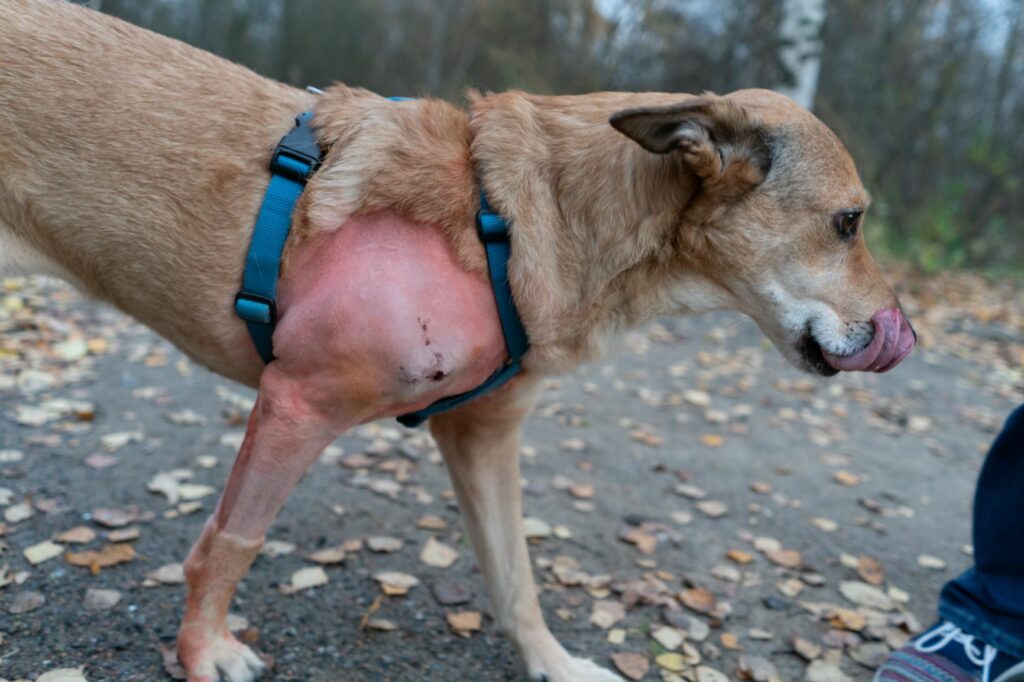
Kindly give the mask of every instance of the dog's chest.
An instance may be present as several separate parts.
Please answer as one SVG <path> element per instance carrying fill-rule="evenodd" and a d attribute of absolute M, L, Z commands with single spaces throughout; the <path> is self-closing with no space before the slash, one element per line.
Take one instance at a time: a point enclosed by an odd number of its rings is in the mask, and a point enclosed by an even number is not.
<path fill-rule="evenodd" d="M 441 231 L 430 226 L 412 224 L 388 213 L 348 222 L 335 232 L 314 236 L 301 245 L 282 278 L 280 296 L 282 315 L 274 340 L 277 356 L 304 364 L 304 374 L 321 373 L 327 380 L 339 370 L 349 375 L 344 384 L 356 374 L 361 386 L 374 386 L 372 402 L 382 410 L 408 411 L 438 398 L 468 390 L 482 383 L 507 355 L 491 286 L 484 277 L 461 270 Z"/>
<path fill-rule="evenodd" d="M 55 262 L 33 248 L 25 241 L 12 232 L 0 221 L 0 277 L 14 276 L 34 274 L 45 274 L 67 279 L 71 279 L 69 273 Z"/>

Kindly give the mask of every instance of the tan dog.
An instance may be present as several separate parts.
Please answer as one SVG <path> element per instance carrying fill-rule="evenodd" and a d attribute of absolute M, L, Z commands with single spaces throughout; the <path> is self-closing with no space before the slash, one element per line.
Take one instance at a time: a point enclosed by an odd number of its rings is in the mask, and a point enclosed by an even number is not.
<path fill-rule="evenodd" d="M 859 228 L 867 199 L 849 155 L 827 127 L 789 100 L 767 91 L 741 91 L 727 96 L 609 93 L 575 97 L 537 97 L 517 92 L 473 98 L 469 114 L 436 99 L 394 103 L 365 91 L 336 86 L 320 98 L 268 80 L 219 58 L 94 12 L 51 0 L 4 0 L 0 13 L 0 269 L 53 273 L 138 318 L 211 370 L 260 389 L 257 405 L 222 499 L 186 562 L 189 594 L 177 649 L 192 682 L 252 680 L 263 667 L 258 657 L 231 636 L 224 622 L 229 603 L 287 494 L 326 445 L 356 423 L 409 411 L 477 385 L 504 361 L 505 349 L 473 219 L 480 182 L 512 228 L 511 285 L 532 344 L 523 375 L 502 389 L 430 423 L 449 466 L 467 526 L 490 590 L 496 623 L 519 647 L 531 677 L 557 682 L 618 679 L 613 674 L 567 653 L 543 624 L 522 529 L 517 453 L 520 427 L 531 408 L 538 376 L 567 370 L 599 355 L 615 334 L 659 315 L 730 309 L 748 313 L 793 363 L 814 373 L 890 369 L 912 349 L 914 334 L 865 246 Z M 277 360 L 264 367 L 232 307 L 257 210 L 267 185 L 269 154 L 298 112 L 314 108 L 319 140 L 329 153 L 299 203 L 280 286 L 280 320 L 274 339 Z"/>

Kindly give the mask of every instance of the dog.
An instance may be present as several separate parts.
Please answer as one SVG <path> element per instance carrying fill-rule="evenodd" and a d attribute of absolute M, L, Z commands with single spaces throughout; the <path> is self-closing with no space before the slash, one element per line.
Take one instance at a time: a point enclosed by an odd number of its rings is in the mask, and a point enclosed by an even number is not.
<path fill-rule="evenodd" d="M 483 248 L 474 227 L 480 189 L 512 227 L 508 278 L 530 345 L 520 376 L 493 392 L 429 420 L 449 469 L 467 528 L 488 586 L 496 625 L 515 642 L 531 678 L 558 682 L 618 680 L 617 675 L 568 653 L 546 628 L 535 589 L 523 530 L 517 459 L 520 427 L 532 408 L 541 376 L 564 372 L 601 355 L 619 333 L 659 316 L 728 309 L 751 316 L 789 361 L 812 374 L 890 370 L 910 352 L 917 337 L 865 245 L 861 226 L 869 200 L 850 156 L 835 135 L 813 115 L 781 95 L 759 89 L 716 95 L 609 93 L 546 98 L 517 91 L 471 96 L 467 111 L 432 98 L 395 102 L 365 90 L 336 85 L 317 95 L 274 82 L 215 56 L 90 10 L 55 0 L 5 0 L 0 12 L 0 271 L 54 274 L 145 323 L 203 366 L 259 391 L 244 440 L 220 501 L 184 564 L 189 594 L 176 648 L 191 682 L 244 682 L 258 677 L 264 663 L 229 632 L 224 620 L 236 586 L 260 549 L 266 529 L 292 489 L 326 445 L 355 424 L 409 412 L 479 385 L 507 359 Z M 298 202 L 284 253 L 272 363 L 264 364 L 233 308 L 275 144 L 299 113 L 308 110 L 325 157 Z"/>

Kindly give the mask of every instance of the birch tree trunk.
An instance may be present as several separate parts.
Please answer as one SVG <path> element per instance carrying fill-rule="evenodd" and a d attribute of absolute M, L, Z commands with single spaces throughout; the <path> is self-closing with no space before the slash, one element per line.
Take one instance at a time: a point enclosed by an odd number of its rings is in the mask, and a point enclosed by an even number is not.
<path fill-rule="evenodd" d="M 792 82 L 778 86 L 778 91 L 789 96 L 807 109 L 812 109 L 817 87 L 821 61 L 821 34 L 826 12 L 826 0 L 784 0 L 783 18 L 780 27 L 780 36 L 782 43 L 780 54 L 780 60 L 789 73 Z"/>

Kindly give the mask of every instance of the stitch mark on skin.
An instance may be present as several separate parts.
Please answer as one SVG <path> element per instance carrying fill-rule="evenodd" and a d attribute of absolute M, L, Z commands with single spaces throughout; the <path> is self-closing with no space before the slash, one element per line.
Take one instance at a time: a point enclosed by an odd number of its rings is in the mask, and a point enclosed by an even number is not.
<path fill-rule="evenodd" d="M 417 317 L 417 321 L 419 324 L 424 337 L 425 346 L 431 346 L 432 341 L 428 335 L 428 328 L 429 318 L 425 320 L 421 318 Z"/>
<path fill-rule="evenodd" d="M 413 386 L 415 386 L 420 382 L 420 378 L 413 375 L 406 370 L 405 366 L 401 365 L 398 367 L 399 373 L 399 382 Z"/>
<path fill-rule="evenodd" d="M 434 356 L 435 361 L 434 364 L 436 369 L 426 377 L 432 381 L 439 382 L 445 378 L 446 378 L 447 374 L 442 367 L 444 359 L 442 354 L 435 351 Z"/>

